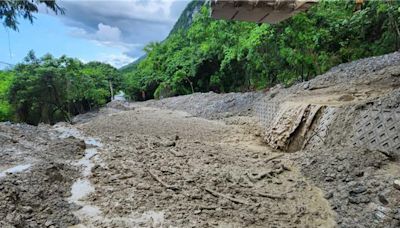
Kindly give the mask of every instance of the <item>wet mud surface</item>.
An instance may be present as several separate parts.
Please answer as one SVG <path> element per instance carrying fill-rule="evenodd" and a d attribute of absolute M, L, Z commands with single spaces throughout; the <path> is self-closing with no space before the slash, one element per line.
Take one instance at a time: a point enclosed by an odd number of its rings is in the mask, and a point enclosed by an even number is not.
<path fill-rule="evenodd" d="M 73 138 L 60 139 L 55 136 L 50 134 L 47 127 L 38 128 L 26 125 L 10 125 L 2 123 L 0 126 L 1 134 L 0 138 L 1 142 L 0 165 L 1 169 L 0 180 L 0 227 L 66 227 L 69 225 L 79 223 L 79 220 L 72 214 L 73 206 L 64 199 L 70 195 L 70 188 L 74 180 L 79 176 L 79 169 L 68 164 L 68 159 L 74 160 L 82 155 L 84 149 L 80 140 Z"/>
<path fill-rule="evenodd" d="M 165 226 L 192 227 L 236 226 L 263 227 L 267 224 L 271 227 L 292 227 L 317 226 L 330 227 L 334 226 L 334 215 L 320 190 L 310 184 L 297 170 L 296 165 L 284 158 L 284 154 L 274 153 L 260 143 L 259 139 L 236 125 L 227 125 L 222 122 L 197 118 L 184 113 L 143 107 L 138 107 L 133 111 L 123 112 L 98 118 L 78 128 L 87 134 L 99 136 L 104 145 L 100 152 L 100 156 L 103 163 L 95 166 L 91 180 L 97 190 L 87 199 L 88 203 L 99 208 L 102 214 L 87 219 L 83 224 L 93 224 L 100 227 Z"/>

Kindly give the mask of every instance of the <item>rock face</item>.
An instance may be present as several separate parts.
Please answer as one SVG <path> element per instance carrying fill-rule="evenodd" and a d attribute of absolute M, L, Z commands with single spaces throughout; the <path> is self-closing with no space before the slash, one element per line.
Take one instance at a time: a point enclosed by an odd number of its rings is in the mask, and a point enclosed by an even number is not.
<path fill-rule="evenodd" d="M 203 5 L 207 4 L 208 1 L 202 0 L 194 0 L 196 1 L 191 1 L 186 7 L 176 23 L 170 33 L 170 35 L 175 33 L 180 30 L 186 30 L 190 27 L 193 22 L 194 17 L 200 10 Z"/>
<path fill-rule="evenodd" d="M 202 0 L 194 0 L 189 3 L 184 10 L 170 32 L 168 36 L 170 36 L 180 30 L 187 30 L 191 25 L 193 21 L 195 15 L 199 12 L 201 8 L 208 1 Z M 120 70 L 124 72 L 128 72 L 135 68 L 137 64 L 139 64 L 142 60 L 146 58 L 146 54 L 140 57 L 140 58 L 133 62 L 127 65 L 123 66 Z"/>

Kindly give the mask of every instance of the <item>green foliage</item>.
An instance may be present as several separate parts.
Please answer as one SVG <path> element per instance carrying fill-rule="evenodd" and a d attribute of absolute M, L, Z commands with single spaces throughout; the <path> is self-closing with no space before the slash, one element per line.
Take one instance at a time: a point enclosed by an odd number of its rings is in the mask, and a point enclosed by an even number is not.
<path fill-rule="evenodd" d="M 14 79 L 9 87 L 8 97 L 9 103 L 15 112 L 15 119 L 32 124 L 37 124 L 41 122 L 52 124 L 60 120 L 70 121 L 71 116 L 88 111 L 101 106 L 111 99 L 110 89 L 111 85 L 115 91 L 120 88 L 121 78 L 117 70 L 113 67 L 107 64 L 96 62 L 91 62 L 84 64 L 78 60 L 63 56 L 59 58 L 55 58 L 49 54 L 38 59 L 32 51 L 28 53 L 24 62 L 17 65 L 14 70 L 15 74 Z"/>
<path fill-rule="evenodd" d="M 0 19 L 5 27 L 8 27 L 14 30 L 18 30 L 18 16 L 28 20 L 32 23 L 34 18 L 33 14 L 38 12 L 38 5 L 42 4 L 51 10 L 55 13 L 64 13 L 64 9 L 57 5 L 56 0 L 0 0 Z"/>
<path fill-rule="evenodd" d="M 145 59 L 136 64 L 134 68 L 124 71 L 124 90 L 131 97 L 139 100 L 157 97 L 164 91 L 166 96 L 180 95 L 195 92 L 206 92 L 211 90 L 219 92 L 243 91 L 266 88 L 279 83 L 289 85 L 299 81 L 307 80 L 326 71 L 333 66 L 342 63 L 365 57 L 384 54 L 398 50 L 400 46 L 399 20 L 400 16 L 400 1 L 366 1 L 361 10 L 355 11 L 354 2 L 334 1 L 322 1 L 306 13 L 301 13 L 277 25 L 259 24 L 245 22 L 214 20 L 209 17 L 209 10 L 206 5 L 202 7 L 189 28 L 178 25 L 165 41 L 161 43 L 153 43 L 144 48 L 147 54 Z M 185 17 L 199 1 L 194 1 L 188 7 L 180 21 L 189 21 Z"/>
<path fill-rule="evenodd" d="M 14 72 L 10 71 L 0 71 L 0 121 L 4 121 L 9 120 L 11 119 L 12 111 L 11 106 L 8 101 L 7 99 L 7 95 L 10 87 L 14 78 Z"/>

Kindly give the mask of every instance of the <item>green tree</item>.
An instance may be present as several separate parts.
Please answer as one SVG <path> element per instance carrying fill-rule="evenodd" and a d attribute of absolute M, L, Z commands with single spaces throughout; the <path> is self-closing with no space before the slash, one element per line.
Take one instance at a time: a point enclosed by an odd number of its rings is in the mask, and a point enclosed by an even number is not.
<path fill-rule="evenodd" d="M 92 62 L 85 64 L 76 59 L 70 58 L 63 56 L 56 58 L 48 54 L 38 59 L 31 50 L 26 57 L 24 62 L 17 65 L 14 70 L 16 75 L 9 89 L 9 103 L 15 112 L 16 120 L 34 124 L 41 122 L 53 124 L 59 121 L 70 121 L 72 116 L 78 114 L 86 112 L 100 107 L 111 100 L 111 88 L 119 89 L 121 81 L 120 75 L 116 69 L 110 65 L 98 62 Z"/>
<path fill-rule="evenodd" d="M 245 91 L 270 87 L 280 83 L 287 85 L 300 81 L 308 80 L 317 75 L 325 72 L 330 68 L 338 64 L 361 58 L 388 53 L 398 50 L 400 46 L 400 29 L 398 24 L 400 17 L 400 1 L 367 1 L 360 10 L 355 11 L 354 1 L 345 2 L 338 0 L 322 0 L 311 9 L 276 25 L 259 24 L 244 22 L 216 20 L 210 18 L 208 6 L 203 6 L 199 13 L 195 16 L 190 27 L 178 25 L 165 41 L 158 43 L 152 43 L 145 47 L 146 56 L 143 60 L 128 71 L 124 70 L 124 91 L 134 99 L 138 100 L 186 94 L 194 92 L 206 92 L 211 90 L 217 92 Z M 178 24 L 189 20 L 180 19 Z M 197 5 L 193 2 L 187 8 Z M 192 15 L 185 11 L 185 15 Z"/>
<path fill-rule="evenodd" d="M 64 9 L 57 4 L 55 0 L 2 0 L 0 3 L 0 20 L 2 20 L 4 26 L 10 28 L 14 30 L 18 30 L 18 18 L 21 17 L 28 20 L 32 23 L 34 19 L 34 13 L 38 13 L 38 6 L 42 4 L 43 5 L 50 9 L 57 14 L 58 13 L 64 13 Z"/>
<path fill-rule="evenodd" d="M 0 71 L 0 121 L 4 121 L 9 120 L 12 118 L 12 109 L 7 99 L 8 92 L 14 78 L 14 72 L 10 71 Z"/>

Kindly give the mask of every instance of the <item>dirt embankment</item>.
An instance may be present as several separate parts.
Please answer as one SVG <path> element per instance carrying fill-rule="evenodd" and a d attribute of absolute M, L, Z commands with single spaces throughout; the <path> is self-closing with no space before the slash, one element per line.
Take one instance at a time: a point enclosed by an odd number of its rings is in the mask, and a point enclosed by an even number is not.
<path fill-rule="evenodd" d="M 271 147 L 287 150 L 296 151 L 293 158 L 300 163 L 302 172 L 318 186 L 323 189 L 333 208 L 338 213 L 337 222 L 340 227 L 398 227 L 400 223 L 400 193 L 396 184 L 400 179 L 400 53 L 394 53 L 388 55 L 365 59 L 335 67 L 331 71 L 312 80 L 286 89 L 275 87 L 259 104 L 258 115 L 264 129 L 263 137 Z"/>

